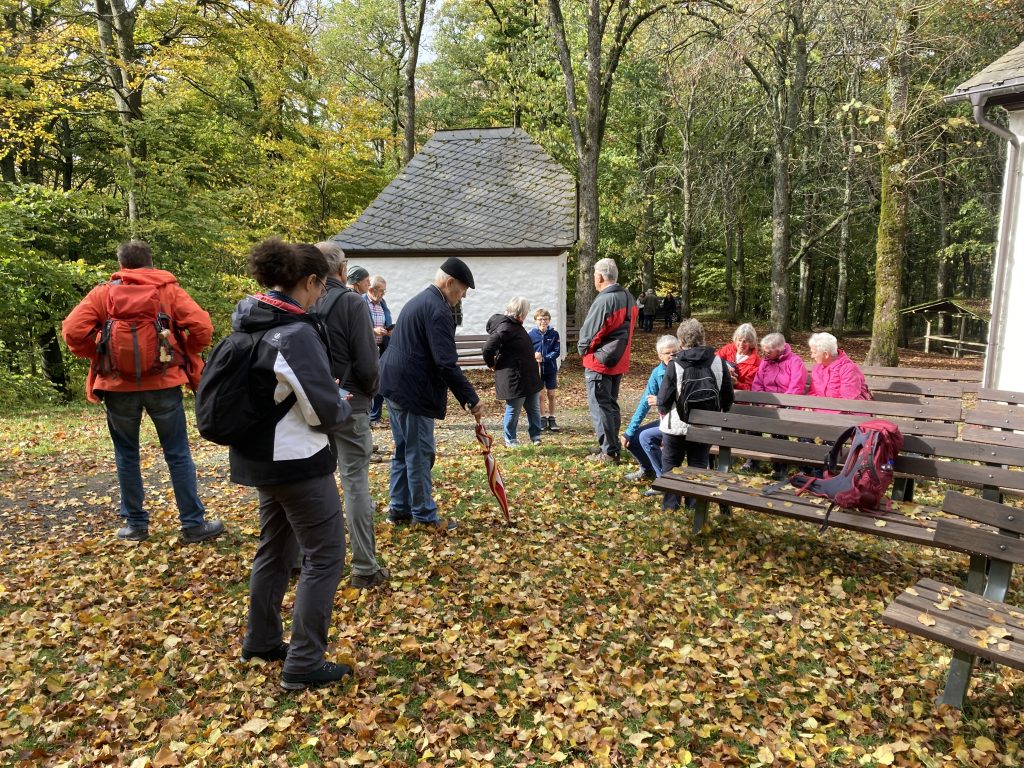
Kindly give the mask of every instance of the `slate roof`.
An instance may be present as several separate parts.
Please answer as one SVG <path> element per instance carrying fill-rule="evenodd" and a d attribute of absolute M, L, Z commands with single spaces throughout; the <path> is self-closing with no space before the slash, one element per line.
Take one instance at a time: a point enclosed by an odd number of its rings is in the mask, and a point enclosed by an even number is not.
<path fill-rule="evenodd" d="M 401 255 L 448 253 L 490 255 L 505 253 L 560 253 L 573 245 L 577 236 L 576 180 L 522 130 L 517 128 L 438 131 L 352 225 L 333 238 L 348 254 Z"/>
<path fill-rule="evenodd" d="M 977 74 L 954 89 L 953 93 L 945 97 L 945 101 L 952 102 L 967 100 L 974 94 L 987 94 L 988 98 L 1010 97 L 1024 93 L 1024 43 L 1021 44 L 1001 57 Z"/>

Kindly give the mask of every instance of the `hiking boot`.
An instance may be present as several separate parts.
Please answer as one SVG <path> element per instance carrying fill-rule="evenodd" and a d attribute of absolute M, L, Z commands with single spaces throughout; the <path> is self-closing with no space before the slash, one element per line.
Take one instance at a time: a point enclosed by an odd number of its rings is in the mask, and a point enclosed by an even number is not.
<path fill-rule="evenodd" d="M 219 520 L 208 520 L 199 525 L 181 529 L 181 539 L 186 543 L 198 543 L 215 538 L 220 535 L 226 530 L 223 522 Z"/>
<path fill-rule="evenodd" d="M 126 525 L 118 530 L 116 533 L 117 538 L 122 540 L 140 542 L 148 539 L 148 528 L 144 527 L 135 527 L 130 525 Z"/>
<path fill-rule="evenodd" d="M 439 533 L 447 533 L 456 529 L 458 524 L 453 520 L 449 520 L 439 519 L 439 520 L 427 522 L 415 521 L 415 525 L 423 527 L 428 529 L 432 532 Z"/>
<path fill-rule="evenodd" d="M 541 425 L 541 429 L 545 431 L 549 429 L 549 417 L 543 416 L 540 417 Z"/>
<path fill-rule="evenodd" d="M 535 446 L 539 446 L 543 443 L 542 442 L 540 438 L 536 438 L 532 440 L 532 444 Z"/>
<path fill-rule="evenodd" d="M 369 425 L 371 429 L 378 429 L 382 428 L 382 424 L 381 420 L 374 420 L 370 421 Z"/>
<path fill-rule="evenodd" d="M 411 514 L 401 515 L 397 513 L 392 509 L 390 509 L 386 517 L 386 522 L 396 526 L 408 524 L 412 522 L 412 518 Z"/>
<path fill-rule="evenodd" d="M 588 460 L 594 463 L 613 465 L 618 465 L 620 462 L 619 456 L 598 452 L 600 453 L 589 455 Z"/>
<path fill-rule="evenodd" d="M 642 468 L 627 474 L 624 479 L 631 482 L 636 482 L 654 479 L 655 474 Z"/>
<path fill-rule="evenodd" d="M 516 448 L 520 447 L 520 443 L 516 440 L 509 441 L 505 440 L 505 448 Z"/>
<path fill-rule="evenodd" d="M 241 654 L 242 661 L 248 662 L 253 659 L 258 659 L 269 662 L 282 661 L 286 659 L 289 648 L 289 643 L 283 642 L 276 647 L 269 650 L 261 651 L 256 651 L 248 650 L 243 647 Z"/>
<path fill-rule="evenodd" d="M 353 671 L 351 667 L 345 664 L 339 664 L 331 662 L 324 662 L 320 668 L 308 673 L 283 673 L 280 684 L 283 689 L 291 691 L 300 691 L 305 689 L 322 687 L 339 681 L 348 676 L 352 675 Z"/>
<path fill-rule="evenodd" d="M 644 491 L 643 496 L 646 497 L 651 497 L 663 495 L 661 494 L 663 493 L 657 490 L 652 487 Z"/>
<path fill-rule="evenodd" d="M 560 429 L 554 416 L 550 417 L 549 416 L 547 430 L 554 432 L 559 432 Z"/>
<path fill-rule="evenodd" d="M 390 572 L 385 568 L 381 567 L 375 573 L 368 575 L 352 574 L 350 581 L 350 585 L 355 588 L 360 589 L 371 589 L 387 583 L 390 579 Z"/>
<path fill-rule="evenodd" d="M 589 448 L 589 455 L 592 457 L 603 453 L 602 448 L 599 446 Z"/>

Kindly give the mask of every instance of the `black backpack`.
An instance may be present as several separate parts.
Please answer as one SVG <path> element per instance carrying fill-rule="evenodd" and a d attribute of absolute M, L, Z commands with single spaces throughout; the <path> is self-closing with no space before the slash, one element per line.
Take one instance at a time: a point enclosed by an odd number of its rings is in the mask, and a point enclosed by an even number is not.
<path fill-rule="evenodd" d="M 294 392 L 281 402 L 269 408 L 257 406 L 252 389 L 252 370 L 258 353 L 259 343 L 266 331 L 251 333 L 236 331 L 225 338 L 214 347 L 205 365 L 197 391 L 195 404 L 197 428 L 202 437 L 217 444 L 229 446 L 241 446 L 247 444 L 259 429 L 274 425 L 286 415 L 297 400 Z"/>
<path fill-rule="evenodd" d="M 691 410 L 721 411 L 720 393 L 721 379 L 717 379 L 711 367 L 718 358 L 713 356 L 710 364 L 704 365 L 690 363 L 686 365 L 676 362 L 677 390 L 676 405 L 677 413 L 684 422 L 688 423 Z M 723 369 L 722 376 L 726 375 Z"/>

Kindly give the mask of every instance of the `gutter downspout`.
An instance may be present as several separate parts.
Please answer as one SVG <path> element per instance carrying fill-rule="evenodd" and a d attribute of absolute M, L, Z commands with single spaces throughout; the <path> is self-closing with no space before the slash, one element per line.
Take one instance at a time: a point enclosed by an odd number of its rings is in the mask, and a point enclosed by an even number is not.
<path fill-rule="evenodd" d="M 1013 227 L 1020 181 L 1019 160 L 1020 138 L 1009 130 L 988 120 L 986 116 L 987 94 L 972 94 L 971 99 L 974 120 L 978 125 L 1006 141 L 1008 145 L 1006 188 L 1004 192 L 994 269 L 993 296 L 988 337 L 989 344 L 985 360 L 981 387 L 992 388 L 995 375 L 996 349 L 1001 330 L 1005 276 L 1009 255 L 1009 242 Z"/>

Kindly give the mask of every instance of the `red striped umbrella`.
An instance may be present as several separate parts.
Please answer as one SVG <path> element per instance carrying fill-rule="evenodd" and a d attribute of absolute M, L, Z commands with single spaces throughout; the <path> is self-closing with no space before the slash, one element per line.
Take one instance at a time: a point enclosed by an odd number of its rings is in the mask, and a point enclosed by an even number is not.
<path fill-rule="evenodd" d="M 488 484 L 504 514 L 506 521 L 510 524 L 509 505 L 503 479 L 491 451 L 493 440 L 478 415 L 476 426 L 476 438 L 481 445 L 485 463 Z"/>

